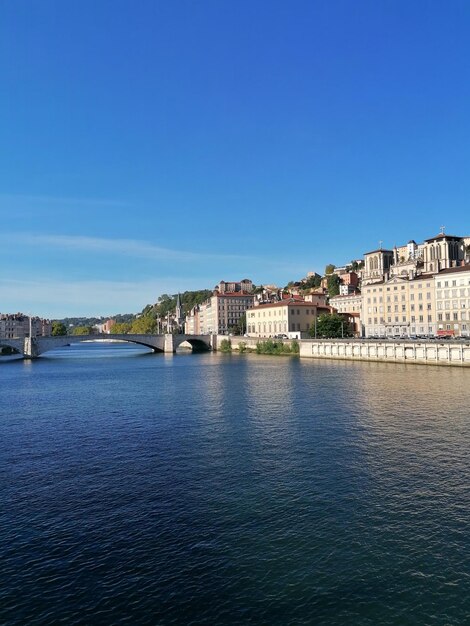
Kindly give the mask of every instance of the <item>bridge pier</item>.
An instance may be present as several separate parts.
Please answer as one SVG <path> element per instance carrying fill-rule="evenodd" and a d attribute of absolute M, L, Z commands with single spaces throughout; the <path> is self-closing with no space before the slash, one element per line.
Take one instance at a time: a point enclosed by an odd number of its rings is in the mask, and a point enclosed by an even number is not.
<path fill-rule="evenodd" d="M 29 359 L 39 358 L 39 351 L 38 347 L 37 342 L 34 338 L 30 337 L 25 337 L 23 350 L 24 358 Z"/>
<path fill-rule="evenodd" d="M 175 353 L 176 349 L 174 345 L 174 338 L 173 334 L 165 334 L 164 337 L 164 353 Z"/>

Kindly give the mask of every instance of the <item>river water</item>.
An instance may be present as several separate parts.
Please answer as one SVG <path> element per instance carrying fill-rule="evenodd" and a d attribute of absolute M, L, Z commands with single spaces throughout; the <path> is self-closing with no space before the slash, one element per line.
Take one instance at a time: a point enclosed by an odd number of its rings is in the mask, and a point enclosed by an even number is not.
<path fill-rule="evenodd" d="M 175 624 L 449 625 L 470 624 L 470 370 L 409 365 L 303 360 L 286 357 L 208 354 L 152 355 L 122 344 L 72 346 L 34 361 L 0 362 L 0 460 L 1 482 L 0 537 L 0 624 Z"/>

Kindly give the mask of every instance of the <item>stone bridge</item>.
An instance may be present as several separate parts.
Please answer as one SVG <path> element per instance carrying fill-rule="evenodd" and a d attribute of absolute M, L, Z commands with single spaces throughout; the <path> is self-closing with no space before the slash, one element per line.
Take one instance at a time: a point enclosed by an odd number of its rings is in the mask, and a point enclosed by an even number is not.
<path fill-rule="evenodd" d="M 170 334 L 159 335 L 143 334 L 108 334 L 106 335 L 85 335 L 44 337 L 9 339 L 0 339 L 0 346 L 8 346 L 16 350 L 27 358 L 35 358 L 48 351 L 84 341 L 115 340 L 128 342 L 146 346 L 156 352 L 174 353 L 182 343 L 188 342 L 194 351 L 204 351 L 213 350 L 213 335 L 188 335 L 180 334 L 176 335 Z"/>

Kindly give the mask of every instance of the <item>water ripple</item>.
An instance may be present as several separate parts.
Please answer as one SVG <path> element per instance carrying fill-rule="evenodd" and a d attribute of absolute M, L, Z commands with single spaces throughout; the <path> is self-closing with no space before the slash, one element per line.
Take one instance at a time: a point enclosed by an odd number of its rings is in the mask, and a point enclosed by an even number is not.
<path fill-rule="evenodd" d="M 122 346 L 114 358 L 88 347 L 28 365 L 8 364 L 0 369 L 2 395 L 0 453 L 2 504 L 0 512 L 0 622 L 8 625 L 83 624 L 197 624 L 454 625 L 470 623 L 469 443 L 469 372 L 452 369 L 365 363 L 304 362 L 290 359 L 213 355 L 127 357 Z"/>

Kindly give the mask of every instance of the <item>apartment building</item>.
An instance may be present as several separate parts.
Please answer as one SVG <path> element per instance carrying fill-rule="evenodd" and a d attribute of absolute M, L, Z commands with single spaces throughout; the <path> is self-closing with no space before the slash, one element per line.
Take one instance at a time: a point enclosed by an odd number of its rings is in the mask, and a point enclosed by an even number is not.
<path fill-rule="evenodd" d="M 445 335 L 470 337 L 470 265 L 460 266 L 460 267 L 445 269 L 438 274 L 434 276 L 435 286 L 435 295 L 437 319 L 437 335 Z"/>
<path fill-rule="evenodd" d="M 247 312 L 247 332 L 250 337 L 272 337 L 279 334 L 284 334 L 290 336 L 296 336 L 300 337 L 301 333 L 306 334 L 314 323 L 317 316 L 323 313 L 327 313 L 331 311 L 330 307 L 324 306 L 318 306 L 312 303 L 290 299 L 283 301 L 265 304 L 260 304 Z"/>
<path fill-rule="evenodd" d="M 379 249 L 365 254 L 365 267 L 362 286 L 363 301 L 362 306 L 362 322 L 365 336 L 391 336 L 434 335 L 439 330 L 438 322 L 451 328 L 440 328 L 441 332 L 445 330 L 461 332 L 461 319 L 453 320 L 454 312 L 458 316 L 457 310 L 440 311 L 442 319 L 436 318 L 436 294 L 435 277 L 443 272 L 457 270 L 464 265 L 466 252 L 465 238 L 446 234 L 442 232 L 418 245 L 413 239 L 405 246 L 389 250 Z M 453 321 L 459 324 L 455 330 L 451 327 Z M 440 306 L 447 301 L 443 297 Z"/>
<path fill-rule="evenodd" d="M 422 275 L 412 278 L 395 276 L 382 282 L 364 285 L 362 291 L 362 322 L 366 337 L 374 336 L 385 337 L 406 337 L 412 335 L 434 335 L 436 331 L 435 314 L 435 293 L 433 275 Z"/>
<path fill-rule="evenodd" d="M 216 290 L 213 296 L 191 310 L 186 319 L 186 334 L 229 334 L 232 328 L 238 324 L 241 318 L 247 310 L 253 307 L 255 298 L 253 294 L 240 291 L 236 292 L 228 292 L 220 293 Z"/>
<path fill-rule="evenodd" d="M 42 336 L 50 336 L 52 332 L 52 324 L 50 320 L 44 319 L 37 317 L 30 317 L 21 313 L 13 314 L 0 314 L 0 338 L 22 338 L 30 336 L 30 324 L 31 326 L 31 334 L 33 337 Z"/>
<path fill-rule="evenodd" d="M 357 292 L 347 295 L 339 295 L 330 298 L 329 302 L 331 307 L 336 310 L 337 313 L 341 315 L 347 316 L 352 329 L 355 336 L 361 337 L 363 333 L 361 319 L 363 298 L 361 292 Z"/>

